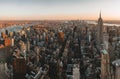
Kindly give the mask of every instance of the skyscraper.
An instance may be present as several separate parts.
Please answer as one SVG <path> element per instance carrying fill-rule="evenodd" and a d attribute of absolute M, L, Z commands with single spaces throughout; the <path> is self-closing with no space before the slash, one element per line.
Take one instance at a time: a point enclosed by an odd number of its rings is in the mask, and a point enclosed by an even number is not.
<path fill-rule="evenodd" d="M 5 31 L 6 36 L 7 35 L 9 34 L 7 28 Z"/>
<path fill-rule="evenodd" d="M 99 45 L 103 43 L 102 39 L 103 41 L 103 21 L 101 15 L 101 11 L 98 19 L 97 31 L 98 29 L 97 33 L 98 31 L 97 36 L 98 37 L 97 40 L 99 44 Z"/>

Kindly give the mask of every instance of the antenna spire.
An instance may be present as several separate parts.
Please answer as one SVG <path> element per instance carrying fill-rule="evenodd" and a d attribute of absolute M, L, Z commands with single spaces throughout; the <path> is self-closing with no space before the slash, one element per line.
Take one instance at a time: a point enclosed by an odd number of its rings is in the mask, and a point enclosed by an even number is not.
<path fill-rule="evenodd" d="M 101 19 L 101 9 L 100 12 L 100 16 L 99 16 Z"/>

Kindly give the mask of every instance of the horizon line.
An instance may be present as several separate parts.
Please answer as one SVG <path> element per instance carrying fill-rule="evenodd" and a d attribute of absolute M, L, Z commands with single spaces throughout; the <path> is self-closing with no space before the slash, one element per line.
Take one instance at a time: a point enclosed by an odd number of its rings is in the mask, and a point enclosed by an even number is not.
<path fill-rule="evenodd" d="M 53 21 L 58 20 L 56 21 L 60 20 L 59 21 L 69 20 L 67 21 L 72 20 L 79 20 L 83 21 L 81 20 L 86 21 L 84 20 L 91 21 L 97 21 L 99 19 L 0 19 L 0 21 Z M 103 19 L 103 21 L 120 21 L 120 19 Z"/>

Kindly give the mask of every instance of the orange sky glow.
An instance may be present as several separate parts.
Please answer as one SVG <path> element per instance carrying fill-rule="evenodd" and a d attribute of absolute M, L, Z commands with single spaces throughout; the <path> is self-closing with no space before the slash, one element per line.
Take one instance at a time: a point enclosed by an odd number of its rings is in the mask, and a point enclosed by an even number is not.
<path fill-rule="evenodd" d="M 22 0 L 24 1 L 16 0 L 0 0 L 0 20 L 78 20 L 76 19 L 83 20 L 97 20 L 99 16 L 100 10 L 101 10 L 103 20 L 120 20 L 120 0 Z"/>
<path fill-rule="evenodd" d="M 13 16 L 5 17 L 7 16 L 0 17 L 1 18 L 3 18 L 0 20 L 97 20 L 99 16 L 99 14 L 94 15 L 93 16 L 91 15 L 83 15 L 85 16 L 81 15 L 83 16 L 79 15 L 51 15 L 39 16 L 41 15 L 35 16 L 37 15 L 29 16 Z M 115 16 L 107 16 L 109 15 L 106 16 L 102 15 L 103 20 L 120 20 L 120 18 Z"/>

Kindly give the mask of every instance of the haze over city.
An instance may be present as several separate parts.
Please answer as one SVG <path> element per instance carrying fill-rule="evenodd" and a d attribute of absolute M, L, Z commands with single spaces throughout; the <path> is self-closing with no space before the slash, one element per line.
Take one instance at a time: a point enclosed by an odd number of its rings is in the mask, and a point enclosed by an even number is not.
<path fill-rule="evenodd" d="M 120 79 L 120 8 L 120 0 L 0 0 L 0 79 Z"/>
<path fill-rule="evenodd" d="M 120 4 L 119 6 L 120 0 L 0 0 L 0 20 L 57 20 L 75 19 L 95 20 L 99 17 L 98 16 L 101 9 L 102 15 L 102 16 L 104 19 L 105 20 L 119 20 L 120 16 L 120 9 L 119 11 Z"/>

